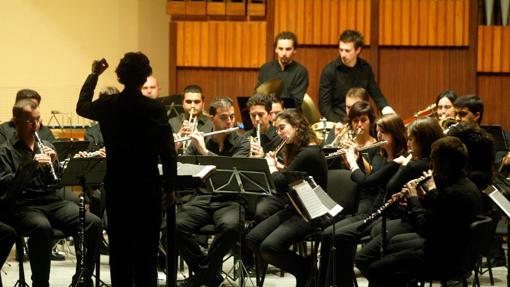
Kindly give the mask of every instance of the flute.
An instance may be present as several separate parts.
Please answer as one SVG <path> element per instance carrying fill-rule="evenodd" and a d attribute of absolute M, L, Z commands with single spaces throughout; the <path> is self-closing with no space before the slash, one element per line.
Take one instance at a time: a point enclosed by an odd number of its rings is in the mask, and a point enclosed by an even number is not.
<path fill-rule="evenodd" d="M 34 132 L 34 136 L 37 144 L 41 154 L 42 152 L 43 154 L 43 149 L 44 145 L 43 145 L 41 140 L 37 132 Z M 50 162 L 49 167 L 50 165 L 50 172 L 52 176 L 54 181 L 58 181 L 58 178 L 55 171 L 53 164 Z M 51 159 L 49 160 L 51 161 Z"/>
<path fill-rule="evenodd" d="M 210 136 L 218 134 L 227 133 L 233 132 L 239 129 L 239 127 L 235 127 L 231 128 L 223 130 L 215 131 L 203 134 L 204 137 Z M 188 141 L 191 140 L 191 137 L 189 136 L 174 140 L 175 143 L 180 142 Z"/>
<path fill-rule="evenodd" d="M 379 141 L 375 143 L 370 145 L 364 146 L 358 149 L 358 151 L 362 151 L 368 149 L 382 146 L 388 143 L 386 142 L 388 141 Z M 326 159 L 332 159 L 340 155 L 345 154 L 345 149 L 341 149 L 337 151 L 329 154 L 326 157 Z"/>

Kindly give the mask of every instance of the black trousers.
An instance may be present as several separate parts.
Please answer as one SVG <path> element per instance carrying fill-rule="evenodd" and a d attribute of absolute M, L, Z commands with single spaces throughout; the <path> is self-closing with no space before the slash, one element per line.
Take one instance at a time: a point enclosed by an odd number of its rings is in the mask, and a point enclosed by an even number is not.
<path fill-rule="evenodd" d="M 0 269 L 3 265 L 3 264 L 8 256 L 16 239 L 16 231 L 10 226 L 4 223 L 0 222 Z"/>
<path fill-rule="evenodd" d="M 304 286 L 307 278 L 311 270 L 311 262 L 309 258 L 305 258 L 288 249 L 290 246 L 301 241 L 313 231 L 313 227 L 294 211 L 287 209 L 283 209 L 256 225 L 247 235 L 246 238 L 247 247 L 254 252 L 259 252 L 264 261 L 291 273 L 295 276 L 297 282 L 296 286 Z"/>
<path fill-rule="evenodd" d="M 181 254 L 191 270 L 197 275 L 202 277 L 205 282 L 212 282 L 222 266 L 223 258 L 236 244 L 240 236 L 240 219 L 244 213 L 244 208 L 234 201 L 229 196 L 217 195 L 198 195 L 182 206 L 181 211 L 176 214 L 176 242 Z M 203 254 L 194 236 L 199 229 L 206 225 L 212 223 L 215 227 L 215 236 L 207 254 Z"/>
<path fill-rule="evenodd" d="M 142 286 L 153 287 L 157 286 L 157 259 L 160 229 L 162 218 L 161 189 L 138 186 L 124 186 L 117 189 L 106 187 L 106 211 L 108 219 L 107 229 L 109 241 L 110 255 L 110 271 L 112 287 L 123 287 Z"/>
<path fill-rule="evenodd" d="M 50 256 L 53 243 L 53 234 L 52 227 L 61 230 L 67 235 L 71 235 L 76 239 L 78 232 L 79 207 L 73 202 L 65 200 L 60 200 L 42 205 L 20 206 L 15 215 L 15 227 L 21 235 L 29 237 L 28 244 L 32 274 L 33 287 L 49 286 L 50 266 Z M 84 260 L 87 271 L 85 275 L 88 279 L 93 272 L 96 259 L 98 255 L 101 231 L 101 222 L 98 217 L 90 213 L 86 213 L 85 224 L 85 246 L 86 252 Z"/>

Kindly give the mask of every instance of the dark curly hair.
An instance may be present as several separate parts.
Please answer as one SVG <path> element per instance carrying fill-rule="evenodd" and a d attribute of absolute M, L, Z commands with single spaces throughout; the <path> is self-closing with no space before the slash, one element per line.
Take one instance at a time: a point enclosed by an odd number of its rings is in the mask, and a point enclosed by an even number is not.
<path fill-rule="evenodd" d="M 117 75 L 119 82 L 124 85 L 128 87 L 132 87 L 141 88 L 146 81 L 148 76 L 152 75 L 152 69 L 150 65 L 150 62 L 146 55 L 140 52 L 127 52 L 124 56 L 120 61 L 115 71 Z"/>
<path fill-rule="evenodd" d="M 295 156 L 302 147 L 307 147 L 310 143 L 321 144 L 311 127 L 309 123 L 306 119 L 301 113 L 294 109 L 286 109 L 276 115 L 276 121 L 280 120 L 284 120 L 288 122 L 292 127 L 296 128 L 295 142 L 291 144 L 287 144 L 285 148 L 285 164 L 287 165 L 293 160 Z"/>

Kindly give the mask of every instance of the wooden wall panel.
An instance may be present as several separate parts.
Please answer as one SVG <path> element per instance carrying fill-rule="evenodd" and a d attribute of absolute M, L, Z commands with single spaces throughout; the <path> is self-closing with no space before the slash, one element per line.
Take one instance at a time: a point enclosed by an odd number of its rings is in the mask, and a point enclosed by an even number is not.
<path fill-rule="evenodd" d="M 384 47 L 379 49 L 380 53 L 380 64 L 379 84 L 383 93 L 391 105 L 401 116 L 405 118 L 433 103 L 436 97 L 442 90 L 451 89 L 456 90 L 460 96 L 469 93 L 476 93 L 476 76 L 469 73 L 468 68 L 469 62 L 465 59 L 469 58 L 469 50 L 462 48 L 431 49 L 427 48 L 394 48 Z"/>
<path fill-rule="evenodd" d="M 502 26 L 479 26 L 478 33 L 479 40 L 478 41 L 477 72 L 510 72 L 510 27 Z"/>
<path fill-rule="evenodd" d="M 346 29 L 354 29 L 360 31 L 364 36 L 365 40 L 365 44 L 370 45 L 370 18 L 371 0 L 275 0 L 275 22 L 274 29 L 275 35 L 280 32 L 286 30 L 295 32 L 301 44 L 310 45 L 338 45 L 337 39 L 339 34 Z"/>
<path fill-rule="evenodd" d="M 379 0 L 379 9 L 380 13 L 379 24 L 379 44 L 389 46 L 469 46 L 469 40 L 468 28 L 469 22 L 469 0 Z"/>
<path fill-rule="evenodd" d="M 213 67 L 236 68 L 257 68 L 265 62 L 265 56 L 266 34 L 266 23 L 257 21 L 246 22 L 230 21 L 176 21 L 177 25 L 177 66 L 182 67 Z"/>
<path fill-rule="evenodd" d="M 257 83 L 258 69 L 224 69 L 202 68 L 185 68 L 181 67 L 177 69 L 177 91 L 180 92 L 188 85 L 192 84 L 196 84 L 202 87 L 205 97 L 205 102 L 207 110 L 212 99 L 218 96 L 227 96 L 233 98 L 236 104 L 236 120 L 241 121 L 240 115 L 236 100 L 237 96 L 250 96 L 253 92 Z"/>
<path fill-rule="evenodd" d="M 510 105 L 507 104 L 510 97 L 510 74 L 482 74 L 478 76 L 479 96 L 484 100 L 484 109 L 483 124 L 501 124 L 506 129 L 510 129 Z"/>

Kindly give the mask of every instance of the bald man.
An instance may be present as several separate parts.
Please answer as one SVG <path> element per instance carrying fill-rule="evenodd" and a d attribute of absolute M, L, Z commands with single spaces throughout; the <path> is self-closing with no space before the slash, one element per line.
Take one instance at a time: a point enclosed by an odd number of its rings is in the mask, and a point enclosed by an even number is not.
<path fill-rule="evenodd" d="M 152 99 L 156 99 L 159 95 L 160 91 L 160 87 L 158 82 L 156 78 L 151 75 L 151 76 L 148 77 L 141 90 L 143 95 Z"/>

